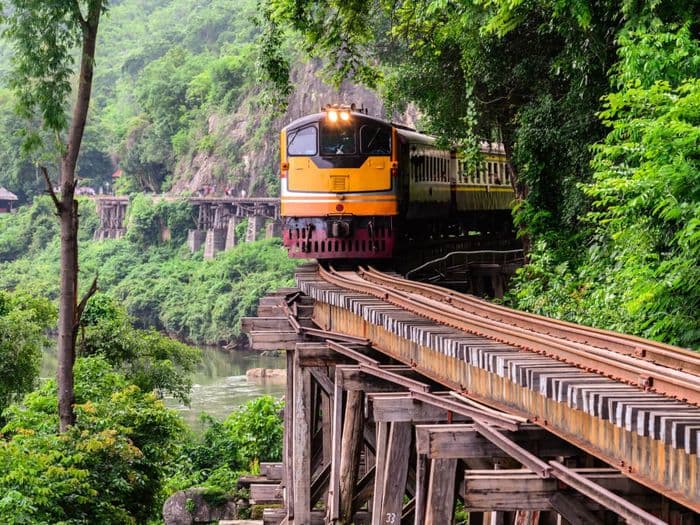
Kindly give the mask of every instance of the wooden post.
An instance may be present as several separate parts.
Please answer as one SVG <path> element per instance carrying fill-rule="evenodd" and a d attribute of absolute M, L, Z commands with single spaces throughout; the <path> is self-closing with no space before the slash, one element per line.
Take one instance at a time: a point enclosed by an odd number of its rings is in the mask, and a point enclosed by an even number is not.
<path fill-rule="evenodd" d="M 456 477 L 457 459 L 433 459 L 430 471 L 430 480 L 427 498 L 426 521 L 426 525 L 448 525 L 454 523 L 455 476 Z"/>
<path fill-rule="evenodd" d="M 295 355 L 294 364 L 294 443 L 293 455 L 294 495 L 294 521 L 301 524 L 311 523 L 311 511 L 310 507 L 311 489 L 311 461 L 310 454 L 311 434 L 310 430 L 311 422 L 310 404 L 311 390 L 311 375 L 309 370 L 300 366 L 298 355 Z"/>
<path fill-rule="evenodd" d="M 516 511 L 514 521 L 514 525 L 538 525 L 539 523 L 540 511 Z"/>
<path fill-rule="evenodd" d="M 409 448 L 411 444 L 412 432 L 412 423 L 392 423 L 389 435 L 389 443 L 387 449 L 386 469 L 384 475 L 384 486 L 381 519 L 380 523 L 390 524 L 400 524 L 403 507 L 403 499 L 406 488 L 406 481 L 410 455 Z"/>
<path fill-rule="evenodd" d="M 418 453 L 416 463 L 416 483 L 415 506 L 415 525 L 423 525 L 425 522 L 425 516 L 427 499 L 430 463 L 429 457 L 425 454 Z"/>
<path fill-rule="evenodd" d="M 322 393 L 321 402 L 321 426 L 323 438 L 323 466 L 330 465 L 332 458 L 332 397 Z"/>
<path fill-rule="evenodd" d="M 287 514 L 290 520 L 294 518 L 294 478 L 293 474 L 294 470 L 293 466 L 294 456 L 294 437 L 293 433 L 294 423 L 294 352 L 288 350 L 286 353 L 287 378 L 285 400 L 284 423 L 284 449 L 285 458 L 284 462 L 285 470 L 285 484 L 286 492 L 285 499 Z"/>
<path fill-rule="evenodd" d="M 336 372 L 335 377 L 333 404 L 332 437 L 332 455 L 327 508 L 328 508 L 328 521 L 334 523 L 339 518 L 340 512 L 340 467 L 341 447 L 343 384 L 342 375 Z"/>
<path fill-rule="evenodd" d="M 362 443 L 363 429 L 363 402 L 364 396 L 361 391 L 348 391 L 347 398 L 341 448 L 340 477 L 340 519 L 339 523 L 348 524 L 352 523 L 353 511 L 352 506 L 355 487 L 357 482 L 359 461 Z"/>
<path fill-rule="evenodd" d="M 384 484 L 384 476 L 386 464 L 387 442 L 389 430 L 389 423 L 381 422 L 376 422 L 376 448 L 375 477 L 374 490 L 372 504 L 372 525 L 382 525 L 382 507 Z"/>

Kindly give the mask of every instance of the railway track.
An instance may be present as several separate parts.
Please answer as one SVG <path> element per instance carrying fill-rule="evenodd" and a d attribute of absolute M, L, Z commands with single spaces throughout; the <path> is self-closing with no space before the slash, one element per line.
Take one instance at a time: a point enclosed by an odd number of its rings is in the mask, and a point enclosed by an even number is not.
<path fill-rule="evenodd" d="M 504 308 L 470 296 L 443 289 L 429 284 L 413 282 L 369 268 L 356 271 L 340 271 L 319 268 L 319 275 L 325 281 L 339 287 L 370 295 L 438 323 L 540 354 L 574 365 L 588 372 L 592 372 L 695 405 L 700 405 L 700 355 L 691 351 L 622 334 L 582 326 Z"/>

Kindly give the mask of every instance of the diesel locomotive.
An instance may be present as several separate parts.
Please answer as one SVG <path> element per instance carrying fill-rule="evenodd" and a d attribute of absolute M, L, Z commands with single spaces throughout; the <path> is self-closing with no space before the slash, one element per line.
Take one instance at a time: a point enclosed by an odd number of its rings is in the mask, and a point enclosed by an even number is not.
<path fill-rule="evenodd" d="M 282 129 L 280 136 L 281 166 L 281 214 L 283 225 L 283 241 L 291 257 L 323 259 L 385 259 L 394 257 L 408 246 L 430 239 L 459 235 L 497 235 L 512 232 L 511 210 L 514 199 L 510 173 L 502 145 L 482 142 L 482 161 L 477 170 L 470 170 L 466 162 L 459 159 L 456 151 L 437 147 L 435 139 L 410 128 L 368 115 L 352 106 L 328 106 L 320 112 L 297 119 Z"/>

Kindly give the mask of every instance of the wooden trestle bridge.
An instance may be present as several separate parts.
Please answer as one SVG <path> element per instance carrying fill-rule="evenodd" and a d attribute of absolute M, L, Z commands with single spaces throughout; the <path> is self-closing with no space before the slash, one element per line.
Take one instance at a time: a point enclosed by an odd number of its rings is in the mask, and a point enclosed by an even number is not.
<path fill-rule="evenodd" d="M 228 250 L 240 242 L 249 242 L 257 240 L 264 229 L 267 238 L 280 236 L 279 210 L 280 200 L 275 198 L 216 197 L 207 196 L 205 197 L 190 197 L 186 199 L 196 211 L 196 217 L 193 223 L 193 228 L 188 231 L 188 246 L 192 253 L 204 247 L 204 258 L 212 258 L 219 252 Z M 123 196 L 100 195 L 95 197 L 97 212 L 101 223 L 95 234 L 95 239 L 118 239 L 126 234 L 126 221 L 129 197 Z M 236 227 L 245 217 L 248 221 L 245 237 L 241 239 L 236 239 Z M 154 200 L 163 199 L 174 199 L 174 197 L 154 196 Z"/>
<path fill-rule="evenodd" d="M 287 381 L 283 478 L 279 487 L 251 485 L 251 499 L 282 504 L 264 511 L 265 524 L 453 524 L 457 506 L 469 513 L 469 525 L 600 524 L 624 523 L 689 525 L 699 523 L 700 490 L 697 452 L 700 439 L 700 356 L 674 347 L 514 312 L 467 296 L 372 271 L 335 272 L 308 265 L 297 272 L 297 288 L 281 290 L 261 300 L 257 317 L 243 320 L 254 350 L 287 350 Z"/>

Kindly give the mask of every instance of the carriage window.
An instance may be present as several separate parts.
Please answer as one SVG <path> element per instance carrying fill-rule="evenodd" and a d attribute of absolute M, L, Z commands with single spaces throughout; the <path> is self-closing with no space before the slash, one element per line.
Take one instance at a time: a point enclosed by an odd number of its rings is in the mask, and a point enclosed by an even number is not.
<path fill-rule="evenodd" d="M 361 153 L 369 155 L 389 155 L 391 152 L 391 129 L 384 126 L 366 125 L 360 129 Z"/>
<path fill-rule="evenodd" d="M 356 150 L 355 127 L 339 124 L 337 125 L 322 125 L 321 132 L 320 143 L 321 155 L 325 156 L 330 155 L 352 155 L 356 154 Z"/>
<path fill-rule="evenodd" d="M 297 129 L 289 132 L 288 137 L 288 142 L 287 151 L 289 155 L 317 155 L 317 132 L 316 128 L 312 126 Z"/>

